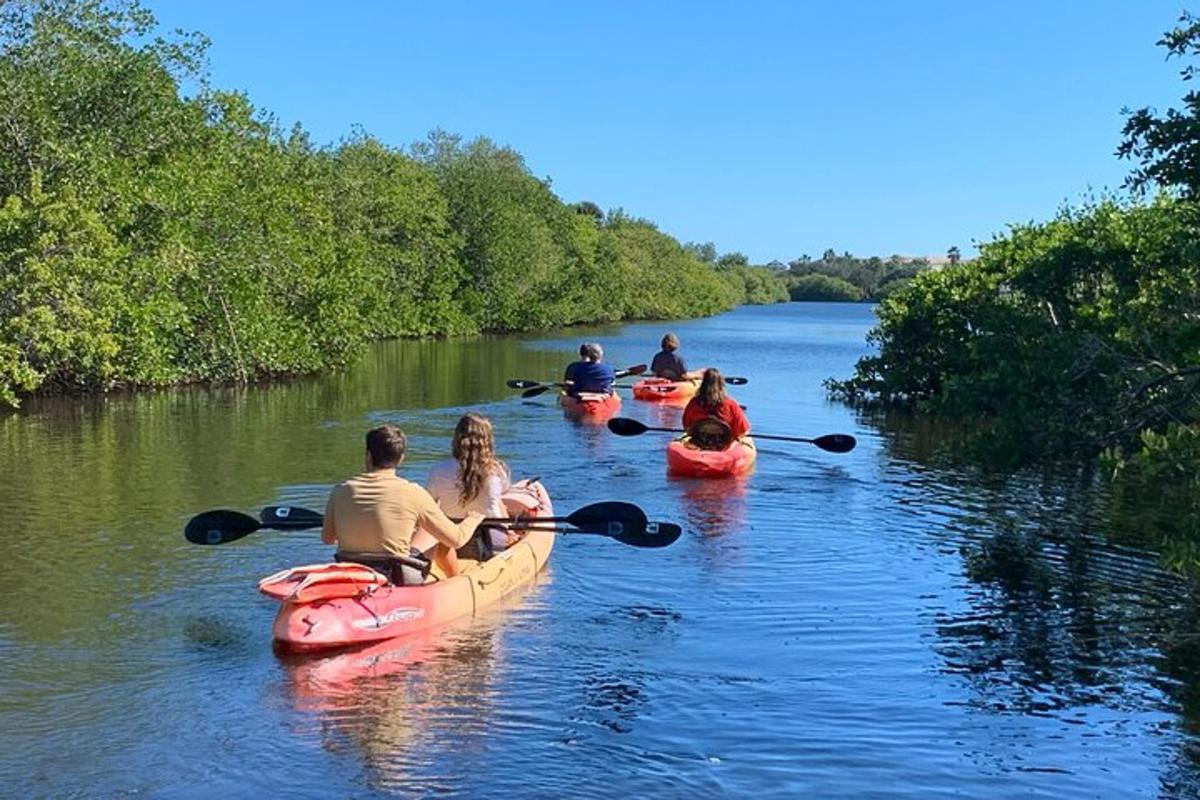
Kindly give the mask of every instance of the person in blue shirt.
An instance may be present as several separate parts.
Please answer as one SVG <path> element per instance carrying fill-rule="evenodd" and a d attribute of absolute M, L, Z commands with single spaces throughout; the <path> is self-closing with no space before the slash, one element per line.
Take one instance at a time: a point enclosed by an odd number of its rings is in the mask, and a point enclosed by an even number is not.
<path fill-rule="evenodd" d="M 603 349 L 598 343 L 583 343 L 579 349 L 581 360 L 572 363 L 566 368 L 564 381 L 571 383 L 566 392 L 575 397 L 582 393 L 612 394 L 615 380 L 615 372 L 609 364 L 603 363 Z"/>

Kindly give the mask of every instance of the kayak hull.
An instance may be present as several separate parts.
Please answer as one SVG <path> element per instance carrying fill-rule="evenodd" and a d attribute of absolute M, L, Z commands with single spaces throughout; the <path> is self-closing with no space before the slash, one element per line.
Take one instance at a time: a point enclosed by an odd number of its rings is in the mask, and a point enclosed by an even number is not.
<path fill-rule="evenodd" d="M 600 394 L 584 393 L 577 397 L 563 393 L 560 397 L 560 403 L 567 417 L 581 422 L 598 424 L 606 421 L 617 413 L 621 405 L 621 398 L 616 394 Z"/>
<path fill-rule="evenodd" d="M 418 633 L 473 614 L 522 586 L 531 582 L 546 563 L 553 548 L 556 535 L 553 531 L 529 531 L 521 540 L 485 562 L 468 562 L 460 575 L 416 586 L 373 586 L 351 596 L 300 602 L 284 599 L 273 622 L 272 636 L 286 650 L 308 652 L 366 644 Z M 544 502 L 533 512 L 539 516 L 552 516 L 552 507 L 543 490 Z"/>
<path fill-rule="evenodd" d="M 636 399 L 670 405 L 685 405 L 697 393 L 698 385 L 696 381 L 673 381 L 661 378 L 648 378 L 637 382 L 633 386 L 633 395 Z"/>
<path fill-rule="evenodd" d="M 715 451 L 701 450 L 687 445 L 687 436 L 668 443 L 667 456 L 668 471 L 674 475 L 705 478 L 719 478 L 743 475 L 753 470 L 756 459 L 756 447 L 750 436 L 735 440 L 726 450 Z"/>

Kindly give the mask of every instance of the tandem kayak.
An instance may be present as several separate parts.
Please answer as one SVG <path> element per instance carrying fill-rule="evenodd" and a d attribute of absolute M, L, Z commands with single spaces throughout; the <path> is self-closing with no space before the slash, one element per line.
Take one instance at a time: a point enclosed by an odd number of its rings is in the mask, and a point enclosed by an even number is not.
<path fill-rule="evenodd" d="M 566 416 L 584 422 L 592 422 L 601 423 L 615 415 L 621 406 L 621 399 L 617 394 L 581 393 L 577 396 L 562 393 L 560 397 L 560 402 Z"/>
<path fill-rule="evenodd" d="M 636 399 L 658 403 L 684 405 L 697 393 L 698 383 L 690 380 L 674 381 L 662 378 L 648 378 L 637 382 L 633 386 L 633 394 Z"/>
<path fill-rule="evenodd" d="M 531 581 L 548 560 L 556 535 L 552 530 L 529 530 L 521 540 L 483 563 L 459 557 L 461 574 L 416 586 L 395 586 L 366 566 L 345 562 L 293 568 L 265 578 L 259 584 L 260 592 L 281 602 L 272 630 L 274 639 L 288 650 L 311 651 L 365 644 L 421 632 L 472 614 Z M 518 485 L 503 498 L 509 513 L 533 516 L 553 516 L 549 495 L 540 484 Z"/>
<path fill-rule="evenodd" d="M 667 447 L 668 472 L 677 475 L 695 477 L 727 477 L 745 474 L 753 468 L 756 458 L 756 447 L 751 437 L 745 437 L 736 440 L 725 450 L 703 450 L 690 446 L 687 436 L 670 442 Z"/>

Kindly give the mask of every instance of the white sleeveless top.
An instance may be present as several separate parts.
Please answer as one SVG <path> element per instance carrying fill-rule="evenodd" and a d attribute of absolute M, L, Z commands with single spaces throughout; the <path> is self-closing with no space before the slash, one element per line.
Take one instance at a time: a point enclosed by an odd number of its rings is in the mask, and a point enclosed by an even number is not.
<path fill-rule="evenodd" d="M 500 472 L 494 473 L 487 478 L 479 494 L 464 506 L 460 499 L 461 485 L 458 479 L 459 464 L 455 458 L 449 458 L 433 466 L 427 481 L 427 489 L 447 516 L 461 518 L 472 512 L 481 513 L 488 517 L 503 517 L 507 516 L 501 497 L 510 485 L 507 476 Z"/>

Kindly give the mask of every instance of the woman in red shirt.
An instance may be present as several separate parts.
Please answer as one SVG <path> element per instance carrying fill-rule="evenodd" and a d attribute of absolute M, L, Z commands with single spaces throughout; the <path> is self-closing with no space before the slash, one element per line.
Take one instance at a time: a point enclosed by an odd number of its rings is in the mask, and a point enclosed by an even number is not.
<path fill-rule="evenodd" d="M 683 413 L 683 427 L 692 433 L 692 428 L 699 422 L 706 419 L 715 418 L 728 427 L 731 435 L 723 446 L 728 446 L 733 440 L 742 437 L 750 431 L 750 425 L 739 404 L 725 394 L 724 379 L 716 368 L 709 368 L 704 371 L 702 381 L 696 395 L 690 400 Z M 703 444 L 698 442 L 702 449 L 706 449 Z"/>

